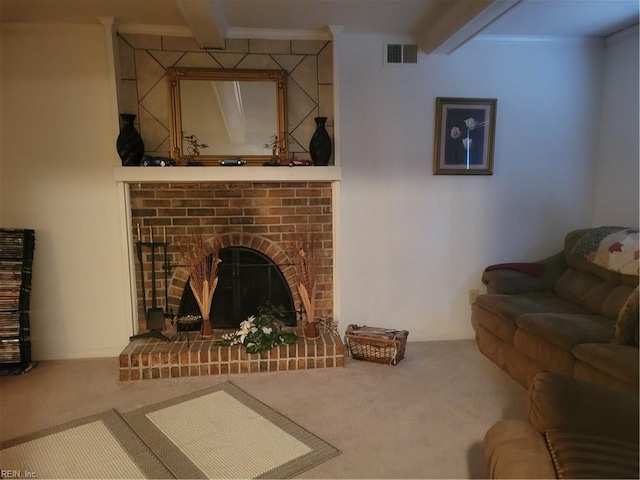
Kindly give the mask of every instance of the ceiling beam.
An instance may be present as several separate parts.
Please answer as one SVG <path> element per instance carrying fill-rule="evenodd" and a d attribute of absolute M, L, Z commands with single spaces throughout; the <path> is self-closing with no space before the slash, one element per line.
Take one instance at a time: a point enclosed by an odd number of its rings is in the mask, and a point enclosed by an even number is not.
<path fill-rule="evenodd" d="M 488 25 L 523 0 L 459 0 L 447 3 L 448 8 L 436 21 L 422 32 L 418 32 L 416 35 L 420 49 L 427 54 L 438 53 L 449 54 L 472 38 Z"/>
<path fill-rule="evenodd" d="M 227 20 L 223 7 L 222 0 L 175 0 L 176 4 L 200 47 L 204 49 L 220 49 L 225 47 L 225 40 L 227 36 L 228 27 Z"/>

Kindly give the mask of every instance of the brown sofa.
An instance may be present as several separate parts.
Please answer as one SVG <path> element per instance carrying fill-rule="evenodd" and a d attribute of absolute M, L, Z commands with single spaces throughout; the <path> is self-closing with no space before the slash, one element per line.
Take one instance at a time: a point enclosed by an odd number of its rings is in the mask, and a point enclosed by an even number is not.
<path fill-rule="evenodd" d="M 493 425 L 486 433 L 483 444 L 489 478 L 639 478 L 638 453 L 639 420 L 638 397 L 611 389 L 586 381 L 551 372 L 540 372 L 534 379 L 529 389 L 529 421 L 502 420 Z"/>
<path fill-rule="evenodd" d="M 472 306 L 472 321 L 480 351 L 527 389 L 538 372 L 548 370 L 591 381 L 620 390 L 638 394 L 639 381 L 638 314 L 637 230 L 614 227 L 599 227 L 573 231 L 566 235 L 563 252 L 535 263 L 502 264 L 486 268 L 482 280 L 487 287 L 487 294 L 479 295 Z M 607 250 L 635 254 L 635 272 L 609 265 L 603 266 L 586 247 L 594 249 L 615 235 L 628 234 L 631 240 L 635 231 L 635 242 L 626 239 L 608 246 Z"/>

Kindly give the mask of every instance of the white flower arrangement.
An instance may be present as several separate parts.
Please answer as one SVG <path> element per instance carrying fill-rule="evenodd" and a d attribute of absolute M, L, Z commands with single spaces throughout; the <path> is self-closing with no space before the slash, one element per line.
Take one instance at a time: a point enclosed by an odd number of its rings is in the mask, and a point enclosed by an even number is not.
<path fill-rule="evenodd" d="M 236 332 L 223 335 L 217 344 L 222 345 L 231 346 L 240 344 L 244 345 L 248 353 L 257 353 L 271 349 L 281 344 L 291 344 L 297 342 L 297 337 L 294 333 L 282 331 L 278 324 L 278 320 L 272 315 L 268 314 L 259 314 L 258 317 L 254 316 L 250 316 L 240 324 L 240 329 Z"/>

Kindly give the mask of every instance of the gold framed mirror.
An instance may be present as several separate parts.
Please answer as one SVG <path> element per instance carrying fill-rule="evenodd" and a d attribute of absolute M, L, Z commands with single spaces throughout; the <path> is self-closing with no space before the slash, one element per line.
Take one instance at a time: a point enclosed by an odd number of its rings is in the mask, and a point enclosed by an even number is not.
<path fill-rule="evenodd" d="M 286 126 L 286 72 L 279 70 L 233 70 L 194 68 L 168 68 L 167 72 L 170 91 L 170 156 L 180 165 L 192 164 L 219 165 L 222 160 L 245 162 L 249 165 L 260 165 L 273 160 L 275 140 L 276 153 L 287 155 L 288 149 Z"/>

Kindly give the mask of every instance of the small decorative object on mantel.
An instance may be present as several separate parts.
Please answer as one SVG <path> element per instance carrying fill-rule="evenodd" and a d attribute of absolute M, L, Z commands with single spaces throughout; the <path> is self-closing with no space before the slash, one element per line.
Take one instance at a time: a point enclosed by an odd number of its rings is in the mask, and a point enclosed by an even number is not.
<path fill-rule="evenodd" d="M 186 267 L 190 274 L 189 284 L 199 308 L 202 316 L 202 324 L 200 332 L 204 338 L 209 338 L 213 336 L 213 329 L 210 316 L 211 305 L 214 293 L 218 283 L 218 265 L 221 261 L 218 255 L 218 246 L 214 247 L 212 251 L 205 246 L 202 235 L 198 234 L 193 236 L 192 242 L 177 242 L 185 261 Z"/>
<path fill-rule="evenodd" d="M 198 156 L 200 155 L 200 149 L 207 148 L 210 146 L 204 143 L 199 143 L 198 137 L 192 134 L 183 136 L 183 138 L 187 143 L 187 148 L 188 156 L 186 160 L 186 166 L 202 166 L 203 164 L 194 160 Z"/>
<path fill-rule="evenodd" d="M 139 166 L 144 154 L 144 144 L 142 138 L 134 126 L 135 114 L 120 114 L 123 123 L 122 128 L 116 142 L 117 152 L 121 159 L 123 166 Z"/>
<path fill-rule="evenodd" d="M 242 159 L 238 158 L 225 158 L 227 159 L 223 159 L 219 160 L 219 164 L 222 166 L 241 166 L 247 163 L 246 162 L 246 161 Z"/>
<path fill-rule="evenodd" d="M 287 162 L 287 165 L 291 167 L 298 166 L 312 166 L 313 164 L 312 160 L 306 159 L 298 159 L 294 158 Z"/>
<path fill-rule="evenodd" d="M 270 148 L 272 153 L 270 161 L 263 163 L 263 166 L 281 166 L 287 164 L 287 150 L 284 141 L 280 139 L 277 135 L 274 135 L 270 143 L 265 143 L 263 148 Z"/>
<path fill-rule="evenodd" d="M 166 157 L 153 157 L 145 155 L 141 163 L 142 166 L 157 167 L 173 166 L 175 162 L 171 159 Z"/>
<path fill-rule="evenodd" d="M 314 165 L 319 166 L 327 166 L 331 157 L 332 149 L 332 141 L 330 136 L 325 127 L 327 117 L 315 117 L 314 119 L 316 123 L 316 129 L 310 141 L 309 152 Z"/>
<path fill-rule="evenodd" d="M 354 359 L 371 361 L 374 362 L 395 365 L 404 357 L 407 339 L 409 332 L 405 330 L 401 331 L 393 329 L 385 328 L 362 326 L 352 324 L 347 327 L 345 334 L 349 349 L 349 353 Z"/>
<path fill-rule="evenodd" d="M 446 98 L 438 97 L 436 101 L 435 138 L 435 149 L 433 162 L 435 175 L 492 175 L 496 118 L 497 99 L 453 98 Z"/>
<path fill-rule="evenodd" d="M 317 280 L 317 273 L 320 261 L 319 254 L 320 252 L 318 244 L 313 232 L 309 232 L 305 238 L 297 242 L 294 254 L 294 260 L 298 282 L 298 289 L 306 314 L 306 321 L 305 336 L 309 339 L 315 339 L 320 336 L 316 322 L 315 315 L 315 307 Z"/>

